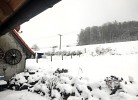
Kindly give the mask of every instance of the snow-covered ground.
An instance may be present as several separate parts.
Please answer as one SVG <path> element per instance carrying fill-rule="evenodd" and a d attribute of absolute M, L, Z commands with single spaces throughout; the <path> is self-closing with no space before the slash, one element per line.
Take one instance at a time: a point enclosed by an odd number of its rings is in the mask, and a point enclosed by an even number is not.
<path fill-rule="evenodd" d="M 113 75 L 120 77 L 124 77 L 126 80 L 128 77 L 129 76 L 133 76 L 137 81 L 138 77 L 138 54 L 122 55 L 112 55 L 99 56 L 93 57 L 90 55 L 86 54 L 79 57 L 77 55 L 76 57 L 74 56 L 71 60 L 71 57 L 67 57 L 62 60 L 61 56 L 57 57 L 54 57 L 57 59 L 54 59 L 51 63 L 50 59 L 39 59 L 37 64 L 34 59 L 32 60 L 28 60 L 27 63 L 27 67 L 33 69 L 45 69 L 49 70 L 53 69 L 54 70 L 58 68 L 64 68 L 69 69 L 69 73 L 74 76 L 80 76 L 87 77 L 93 81 L 97 81 L 101 79 L 103 79 L 108 76 Z"/>
<path fill-rule="evenodd" d="M 6 90 L 1 92 L 0 93 L 0 100 L 47 100 L 47 99 L 37 94 L 29 92 L 26 90 L 20 91 Z"/>
<path fill-rule="evenodd" d="M 138 72 L 137 74 L 138 68 L 138 41 L 132 41 L 128 42 L 110 43 L 106 44 L 88 45 L 84 46 L 70 47 L 62 48 L 64 52 L 65 51 L 75 51 L 79 50 L 83 52 L 84 53 L 86 49 L 86 53 L 80 56 L 73 56 L 72 60 L 70 56 L 65 56 L 63 61 L 61 56 L 52 56 L 53 60 L 51 63 L 51 60 L 49 56 L 48 55 L 47 59 L 39 59 L 39 63 L 34 63 L 37 61 L 33 60 L 27 60 L 27 67 L 36 68 L 48 69 L 55 68 L 53 69 L 60 68 L 66 68 L 70 70 L 69 72 L 73 75 L 77 76 L 80 75 L 86 76 L 88 77 L 93 81 L 105 78 L 107 76 L 113 75 L 126 78 L 127 80 L 128 76 L 133 76 L 137 81 L 138 77 Z M 92 56 L 92 52 L 95 53 L 95 49 L 98 47 L 103 48 L 110 48 L 113 50 L 115 50 L 115 55 L 105 54 L 107 55 L 99 56 Z"/>
<path fill-rule="evenodd" d="M 33 70 L 38 72 L 35 76 L 34 78 L 42 78 L 44 74 L 45 75 L 49 74 L 49 75 L 58 68 L 63 68 L 68 69 L 68 75 L 71 75 L 73 78 L 69 80 L 65 79 L 68 82 L 65 82 L 66 84 L 61 83 L 57 85 L 57 87 L 62 86 L 63 86 L 62 90 L 66 89 L 64 87 L 66 87 L 68 90 L 73 91 L 72 89 L 71 82 L 75 79 L 80 81 L 75 83 L 77 88 L 84 90 L 84 93 L 72 97 L 71 95 L 68 99 L 69 100 L 82 100 L 81 97 L 85 98 L 86 97 L 90 100 L 138 100 L 138 72 L 138 41 L 134 41 L 132 42 L 116 43 L 106 44 L 94 45 L 77 47 L 73 49 L 74 48 L 64 48 L 64 50 L 84 50 L 86 47 L 87 53 L 83 54 L 79 57 L 80 56 L 73 56 L 72 60 L 70 56 L 64 57 L 64 60 L 62 60 L 61 56 L 53 56 L 53 60 L 52 63 L 49 56 L 45 59 L 39 59 L 37 64 L 35 59 L 28 59 L 26 63 L 26 68 L 29 70 Z M 25 90 L 23 91 L 17 91 L 5 90 L 7 91 L 0 92 L 0 100 L 30 100 L 32 99 L 37 100 L 41 100 L 45 99 L 46 100 L 46 96 L 43 97 L 35 93 L 31 93 Z M 111 76 L 111 75 L 124 78 L 123 79 L 123 80 L 120 84 L 122 90 L 117 91 L 114 95 L 110 95 L 111 91 L 106 85 L 104 79 L 107 77 Z M 92 52 L 98 47 L 106 48 L 110 47 L 116 51 L 115 55 L 106 54 L 104 55 L 92 56 Z M 33 86 L 39 88 L 37 87 L 43 86 L 41 82 L 35 86 Z M 92 90 L 93 91 L 87 91 L 90 90 L 85 87 L 90 86 L 91 86 Z M 17 76 L 19 80 L 21 76 L 25 74 L 21 74 Z M 55 92 L 56 96 L 59 97 L 59 96 L 56 90 Z M 28 82 L 25 80 L 20 80 L 20 82 Z M 85 80 L 80 80 L 80 77 L 83 77 Z M 130 83 L 130 80 L 134 81 L 134 84 Z M 56 98 L 53 100 L 61 100 L 58 98 Z M 33 91 L 37 88 L 32 88 L 34 89 L 30 91 Z M 29 81 L 32 81 L 31 77 Z M 66 86 L 70 87 L 71 88 L 67 88 Z M 101 86 L 100 90 L 99 86 Z M 89 96 L 92 95 L 92 97 Z"/>

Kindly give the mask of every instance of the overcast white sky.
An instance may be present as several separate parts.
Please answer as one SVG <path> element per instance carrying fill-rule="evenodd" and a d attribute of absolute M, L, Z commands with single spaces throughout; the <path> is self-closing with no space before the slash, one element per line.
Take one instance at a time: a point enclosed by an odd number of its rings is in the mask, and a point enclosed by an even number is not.
<path fill-rule="evenodd" d="M 30 21 L 23 24 L 20 31 L 24 31 L 20 35 L 30 47 L 34 44 L 36 44 L 41 48 L 51 47 L 56 45 L 59 46 L 59 38 L 58 34 L 62 34 L 62 46 L 75 44 L 77 41 L 77 34 L 79 34 L 80 30 L 86 28 L 84 27 L 101 25 L 107 22 L 120 21 L 118 22 L 127 21 L 131 21 L 133 20 L 138 21 L 138 0 L 62 0 L 61 2 L 57 3 L 54 7 L 47 10 L 30 20 Z"/>

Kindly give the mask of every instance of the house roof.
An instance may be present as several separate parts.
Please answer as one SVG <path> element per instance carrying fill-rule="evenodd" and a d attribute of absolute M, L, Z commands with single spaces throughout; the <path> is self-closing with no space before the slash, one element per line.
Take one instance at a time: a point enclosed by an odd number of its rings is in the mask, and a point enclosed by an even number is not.
<path fill-rule="evenodd" d="M 18 26 L 25 22 L 30 20 L 33 17 L 37 15 L 43 11 L 49 8 L 50 8 L 58 2 L 62 0 L 0 0 L 0 35 L 3 35 L 12 30 L 17 26 Z"/>
<path fill-rule="evenodd" d="M 10 32 L 11 34 L 17 41 L 21 46 L 23 48 L 23 52 L 24 50 L 29 58 L 30 56 L 35 54 L 34 53 L 30 48 L 25 42 L 19 35 L 17 31 L 16 30 L 15 28 L 14 30 L 13 30 Z"/>

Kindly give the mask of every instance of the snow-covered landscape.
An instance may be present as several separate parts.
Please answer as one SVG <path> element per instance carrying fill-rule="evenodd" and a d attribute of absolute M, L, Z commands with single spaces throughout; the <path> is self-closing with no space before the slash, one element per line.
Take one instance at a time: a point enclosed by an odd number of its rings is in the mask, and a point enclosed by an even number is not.
<path fill-rule="evenodd" d="M 110 43 L 106 44 L 90 45 L 84 46 L 70 47 L 62 48 L 63 51 L 80 51 L 83 53 L 79 56 L 73 56 L 71 59 L 71 56 L 64 56 L 64 58 L 62 61 L 62 57 L 58 55 L 53 57 L 53 61 L 50 60 L 50 55 L 45 58 L 38 59 L 38 63 L 36 63 L 36 59 L 27 59 L 26 64 L 26 70 L 23 72 L 15 75 L 9 82 L 8 89 L 4 89 L 6 90 L 0 92 L 0 100 L 33 100 L 31 99 L 38 100 L 94 100 L 138 100 L 138 45 L 138 41 L 132 41 L 130 42 Z"/>

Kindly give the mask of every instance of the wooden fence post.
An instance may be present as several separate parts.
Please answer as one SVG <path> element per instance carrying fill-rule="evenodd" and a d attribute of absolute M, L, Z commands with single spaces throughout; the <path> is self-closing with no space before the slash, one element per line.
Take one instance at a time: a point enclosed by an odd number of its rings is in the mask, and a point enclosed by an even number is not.
<path fill-rule="evenodd" d="M 35 55 L 36 63 L 38 63 L 38 56 L 37 51 Z"/>
<path fill-rule="evenodd" d="M 71 60 L 72 58 L 72 53 L 71 55 Z"/>
<path fill-rule="evenodd" d="M 63 59 L 63 53 L 62 55 L 62 61 Z"/>
<path fill-rule="evenodd" d="M 84 49 L 85 53 L 87 52 L 86 49 L 87 48 Z"/>
<path fill-rule="evenodd" d="M 52 61 L 52 53 L 51 55 L 51 63 Z"/>

